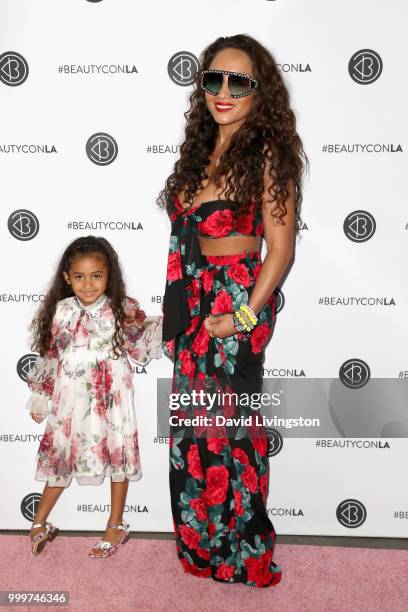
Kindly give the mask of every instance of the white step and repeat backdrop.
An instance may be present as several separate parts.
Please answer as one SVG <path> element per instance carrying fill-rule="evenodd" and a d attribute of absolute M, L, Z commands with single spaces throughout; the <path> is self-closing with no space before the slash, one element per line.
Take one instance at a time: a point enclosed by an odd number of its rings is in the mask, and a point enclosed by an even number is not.
<path fill-rule="evenodd" d="M 78 236 L 92 233 L 107 237 L 119 253 L 126 275 L 129 295 L 137 297 L 148 314 L 160 314 L 170 225 L 165 215 L 155 208 L 155 199 L 176 158 L 181 138 L 191 75 L 201 50 L 219 35 L 249 33 L 271 49 L 288 86 L 311 169 L 305 183 L 302 226 L 295 263 L 279 290 L 280 309 L 274 334 L 266 352 L 265 376 L 272 378 L 333 380 L 339 376 L 356 388 L 369 379 L 408 378 L 407 286 L 406 277 L 408 222 L 405 179 L 407 137 L 406 28 L 408 8 L 402 0 L 373 5 L 369 0 L 329 3 L 322 0 L 204 0 L 196 4 L 186 0 L 146 2 L 103 0 L 0 0 L 0 60 L 1 268 L 0 307 L 2 343 L 0 453 L 1 487 L 0 529 L 27 529 L 44 483 L 34 481 L 34 459 L 45 424 L 36 425 L 23 410 L 29 393 L 23 378 L 31 359 L 27 330 L 64 246 Z M 403 423 L 386 420 L 393 401 L 392 394 L 383 404 L 383 428 L 343 437 L 340 413 L 331 439 L 282 437 L 270 430 L 271 471 L 268 510 L 278 533 L 408 537 L 407 430 Z M 126 517 L 135 531 L 172 531 L 168 486 L 168 442 L 156 437 L 156 378 L 171 376 L 172 364 L 166 357 L 134 371 L 143 478 L 130 484 Z M 102 530 L 109 512 L 109 482 L 99 487 L 80 486 L 74 481 L 62 497 L 50 518 L 63 529 Z"/>

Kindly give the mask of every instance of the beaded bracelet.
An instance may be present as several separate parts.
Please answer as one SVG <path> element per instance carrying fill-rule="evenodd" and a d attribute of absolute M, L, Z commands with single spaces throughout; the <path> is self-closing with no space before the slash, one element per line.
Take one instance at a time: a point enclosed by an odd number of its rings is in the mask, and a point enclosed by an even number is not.
<path fill-rule="evenodd" d="M 252 324 L 252 327 L 256 325 L 258 321 L 258 318 L 252 308 L 247 304 L 241 304 L 240 308 L 249 319 Z"/>
<path fill-rule="evenodd" d="M 244 312 L 239 309 L 235 313 L 235 317 L 236 317 L 247 332 L 251 331 L 253 326 L 249 319 L 244 315 Z"/>
<path fill-rule="evenodd" d="M 242 324 L 236 314 L 234 312 L 233 317 L 233 324 L 237 332 L 241 333 L 247 331 L 246 327 Z"/>
<path fill-rule="evenodd" d="M 257 323 L 258 322 L 258 318 L 251 307 L 245 304 L 241 304 L 240 308 L 234 313 L 233 318 L 233 323 L 238 332 L 246 331 L 247 333 L 251 332 Z"/>

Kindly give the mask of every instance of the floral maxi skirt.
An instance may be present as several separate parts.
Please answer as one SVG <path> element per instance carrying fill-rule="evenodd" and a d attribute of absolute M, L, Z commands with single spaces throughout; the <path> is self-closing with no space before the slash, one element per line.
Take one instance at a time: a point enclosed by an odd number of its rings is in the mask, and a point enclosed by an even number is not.
<path fill-rule="evenodd" d="M 281 578 L 281 569 L 272 559 L 275 541 L 275 531 L 266 509 L 269 473 L 266 430 L 261 423 L 253 424 L 253 409 L 238 398 L 262 391 L 262 364 L 264 348 L 271 335 L 276 309 L 273 294 L 259 314 L 258 324 L 249 336 L 238 333 L 227 338 L 210 338 L 204 326 L 205 317 L 234 311 L 248 301 L 261 268 L 261 252 L 244 251 L 236 255 L 220 256 L 201 255 L 201 266 L 196 270 L 187 286 L 187 296 L 191 318 L 190 326 L 165 346 L 166 352 L 175 357 L 172 393 L 211 391 L 216 399 L 210 410 L 206 399 L 171 411 L 173 416 L 181 416 L 170 428 L 170 494 L 177 553 L 185 571 L 197 576 L 210 577 L 218 581 L 243 583 L 250 586 L 265 587 L 277 584 Z M 214 425 L 214 417 L 209 425 L 197 418 L 216 414 L 225 417 Z M 221 423 L 236 419 L 247 424 L 227 427 Z M 196 417 L 189 425 L 184 418 Z"/>

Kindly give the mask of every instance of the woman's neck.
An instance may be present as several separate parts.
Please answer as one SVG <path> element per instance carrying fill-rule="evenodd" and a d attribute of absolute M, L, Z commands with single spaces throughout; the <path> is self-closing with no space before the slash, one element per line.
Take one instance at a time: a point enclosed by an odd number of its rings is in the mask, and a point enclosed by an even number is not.
<path fill-rule="evenodd" d="M 216 148 L 224 150 L 229 147 L 230 141 L 234 133 L 240 128 L 244 121 L 238 121 L 231 124 L 225 125 L 219 125 L 218 133 L 216 141 Z"/>

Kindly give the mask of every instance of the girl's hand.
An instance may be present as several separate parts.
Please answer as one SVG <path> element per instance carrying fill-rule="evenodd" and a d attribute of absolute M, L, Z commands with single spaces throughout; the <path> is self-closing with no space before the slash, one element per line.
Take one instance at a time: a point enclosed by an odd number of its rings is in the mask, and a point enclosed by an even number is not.
<path fill-rule="evenodd" d="M 34 420 L 38 423 L 41 423 L 42 419 L 43 421 L 43 416 L 37 413 L 36 413 L 31 414 L 31 415 L 33 419 Z"/>
<path fill-rule="evenodd" d="M 134 326 L 141 327 L 146 317 L 145 312 L 141 309 L 136 301 L 132 302 L 129 299 L 124 308 L 125 319 L 124 322 L 125 327 L 128 326 Z"/>
<path fill-rule="evenodd" d="M 209 333 L 210 337 L 215 338 L 213 337 L 224 338 L 233 335 L 237 333 L 235 328 L 233 324 L 233 313 L 227 313 L 220 315 L 208 315 L 204 321 L 204 325 L 206 329 Z"/>

